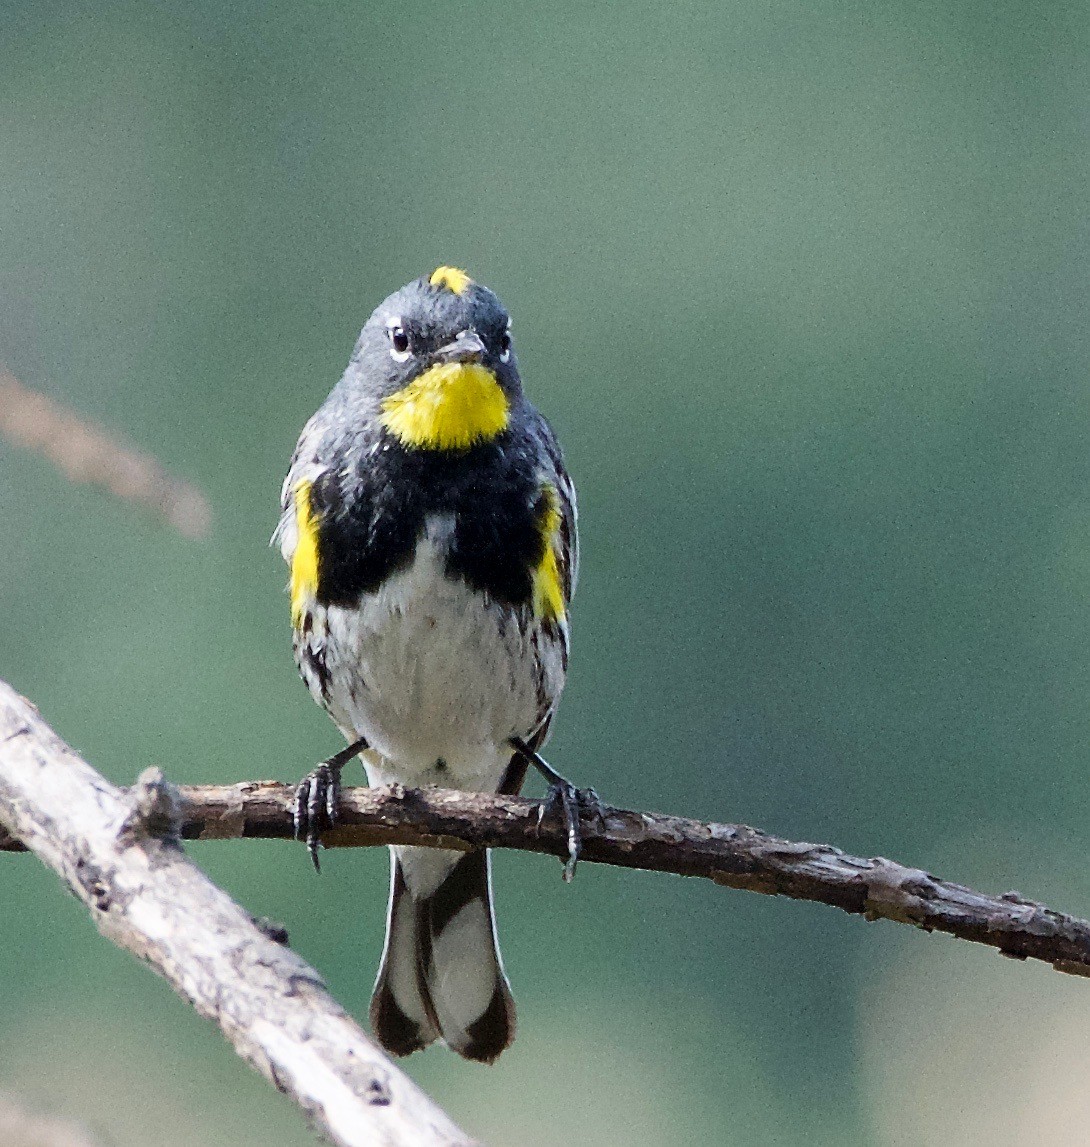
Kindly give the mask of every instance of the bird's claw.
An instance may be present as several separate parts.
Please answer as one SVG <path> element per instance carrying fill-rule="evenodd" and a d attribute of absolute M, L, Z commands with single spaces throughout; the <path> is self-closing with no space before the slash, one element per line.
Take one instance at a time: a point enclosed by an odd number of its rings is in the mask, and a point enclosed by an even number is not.
<path fill-rule="evenodd" d="M 605 829 L 608 806 L 603 802 L 594 788 L 587 788 L 578 791 L 579 802 L 582 809 L 590 813 L 600 829 Z"/>
<path fill-rule="evenodd" d="M 577 864 L 582 852 L 582 836 L 580 816 L 584 810 L 593 814 L 601 824 L 604 819 L 603 805 L 593 789 L 578 790 L 569 782 L 561 778 L 549 784 L 547 793 L 538 810 L 537 826 L 538 832 L 547 816 L 558 811 L 563 817 L 566 830 L 568 853 L 563 872 L 564 882 L 571 882 L 574 877 Z"/>
<path fill-rule="evenodd" d="M 341 785 L 339 768 L 331 767 L 328 762 L 323 762 L 308 774 L 297 787 L 293 804 L 293 819 L 295 840 L 304 839 L 316 871 L 320 872 L 320 863 L 318 853 L 320 833 L 335 826 Z"/>
<path fill-rule="evenodd" d="M 321 763 L 305 777 L 297 787 L 292 808 L 295 839 L 304 839 L 316 871 L 320 872 L 318 853 L 320 833 L 336 825 L 341 789 L 340 774 L 345 765 L 369 746 L 365 737 L 359 737 L 337 753 Z"/>
<path fill-rule="evenodd" d="M 580 823 L 580 814 L 583 809 L 593 814 L 600 825 L 605 825 L 605 808 L 594 789 L 578 790 L 560 774 L 534 749 L 523 738 L 511 737 L 510 744 L 523 758 L 526 763 L 533 766 L 545 778 L 548 788 L 546 797 L 538 808 L 537 825 L 538 833 L 546 816 L 554 810 L 562 811 L 566 829 L 568 853 L 563 872 L 564 882 L 572 882 L 582 849 L 582 837 Z"/>

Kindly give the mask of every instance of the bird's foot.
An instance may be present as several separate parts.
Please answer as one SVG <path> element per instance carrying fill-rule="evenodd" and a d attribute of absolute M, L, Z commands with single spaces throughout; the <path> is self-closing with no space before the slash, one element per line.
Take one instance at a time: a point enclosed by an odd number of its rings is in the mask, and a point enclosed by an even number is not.
<path fill-rule="evenodd" d="M 334 826 L 336 822 L 336 812 L 340 794 L 340 770 L 332 768 L 324 761 L 308 774 L 297 787 L 293 804 L 294 835 L 297 840 L 304 839 L 316 871 L 320 871 L 318 852 L 321 832 Z"/>
<path fill-rule="evenodd" d="M 316 871 L 321 872 L 318 851 L 321 833 L 335 826 L 341 789 L 340 775 L 343 768 L 354 756 L 367 747 L 366 739 L 360 738 L 316 767 L 297 786 L 292 808 L 295 840 L 304 839 Z"/>
<path fill-rule="evenodd" d="M 577 790 L 573 784 L 552 768 L 544 758 L 520 739 L 514 737 L 511 742 L 517 751 L 542 774 L 548 785 L 547 793 L 538 810 L 537 827 L 539 831 L 546 817 L 554 813 L 562 815 L 566 830 L 568 853 L 563 872 L 564 882 L 570 882 L 574 877 L 578 861 L 582 851 L 581 813 L 585 811 L 593 815 L 600 823 L 604 823 L 604 806 L 594 789 Z"/>

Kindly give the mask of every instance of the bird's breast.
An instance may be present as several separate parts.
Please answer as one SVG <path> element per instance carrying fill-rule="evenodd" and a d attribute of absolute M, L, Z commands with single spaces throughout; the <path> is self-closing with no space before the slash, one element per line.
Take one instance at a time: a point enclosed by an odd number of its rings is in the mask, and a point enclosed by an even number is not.
<path fill-rule="evenodd" d="M 483 446 L 457 457 L 418 456 L 397 447 L 377 453 L 354 481 L 346 481 L 331 470 L 306 487 L 306 517 L 314 526 L 318 602 L 325 605 L 353 606 L 365 595 L 380 593 L 390 579 L 407 571 L 422 556 L 421 544 L 430 545 L 450 579 L 463 581 L 492 600 L 515 608 L 533 602 L 534 576 L 544 551 L 540 486 L 534 472 L 512 460 L 512 454 L 497 447 Z M 427 579 L 422 572 L 409 580 Z"/>
<path fill-rule="evenodd" d="M 564 678 L 558 655 L 543 649 L 529 610 L 499 602 L 450 571 L 449 560 L 457 523 L 449 514 L 428 519 L 410 562 L 352 608 L 332 606 L 325 608 L 326 660 L 330 706 L 357 735 L 363 735 L 394 771 L 388 778 L 408 784 L 429 783 L 468 788 L 495 788 L 509 755 L 508 737 L 527 735 L 538 719 L 544 690 L 558 696 Z"/>

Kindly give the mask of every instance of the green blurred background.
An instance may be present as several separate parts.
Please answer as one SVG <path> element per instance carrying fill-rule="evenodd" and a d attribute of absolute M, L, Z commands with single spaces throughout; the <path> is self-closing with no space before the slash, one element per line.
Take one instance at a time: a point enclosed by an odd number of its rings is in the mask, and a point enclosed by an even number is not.
<path fill-rule="evenodd" d="M 1084 4 L 977 2 L 430 4 L 8 1 L 0 6 L 0 357 L 19 378 L 116 430 L 207 491 L 216 513 L 211 539 L 193 543 L 99 491 L 70 485 L 41 459 L 0 444 L 0 669 L 100 770 L 122 783 L 153 762 L 179 782 L 298 777 L 339 740 L 294 675 L 280 557 L 268 548 L 282 475 L 299 429 L 340 374 L 362 321 L 385 293 L 447 261 L 496 288 L 513 313 L 526 386 L 558 430 L 579 486 L 584 552 L 571 680 L 550 750 L 556 766 L 614 803 L 732 821 L 901 859 L 997 892 L 1009 888 L 1090 915 L 1090 485 L 1087 318 L 1090 12 Z M 1090 987 L 964 944 L 699 882 L 586 866 L 567 888 L 554 861 L 506 853 L 496 863 L 503 948 L 520 1007 L 520 1039 L 491 1071 L 432 1050 L 406 1067 L 469 1130 L 495 1145 L 1080 1143 L 1090 1116 Z M 298 1116 L 158 979 L 94 934 L 82 909 L 31 858 L 0 858 L 0 1087 L 35 1107 L 79 1116 L 116 1146 L 312 1143 Z M 300 848 L 260 842 L 192 845 L 189 852 L 251 911 L 278 919 L 354 1014 L 364 1016 L 380 948 L 388 863 L 381 853 L 331 853 L 319 881 Z"/>

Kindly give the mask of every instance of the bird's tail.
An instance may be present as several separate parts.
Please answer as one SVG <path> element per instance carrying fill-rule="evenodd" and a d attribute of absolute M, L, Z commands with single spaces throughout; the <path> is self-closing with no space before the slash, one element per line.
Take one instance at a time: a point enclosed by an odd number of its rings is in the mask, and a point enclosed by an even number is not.
<path fill-rule="evenodd" d="M 498 947 L 492 906 L 490 860 L 487 850 L 460 854 L 423 848 L 391 847 L 392 873 L 385 947 L 370 1007 L 371 1026 L 381 1045 L 396 1055 L 406 1055 L 440 1039 L 466 1059 L 490 1063 L 512 1042 L 515 1032 L 515 1008 Z"/>

